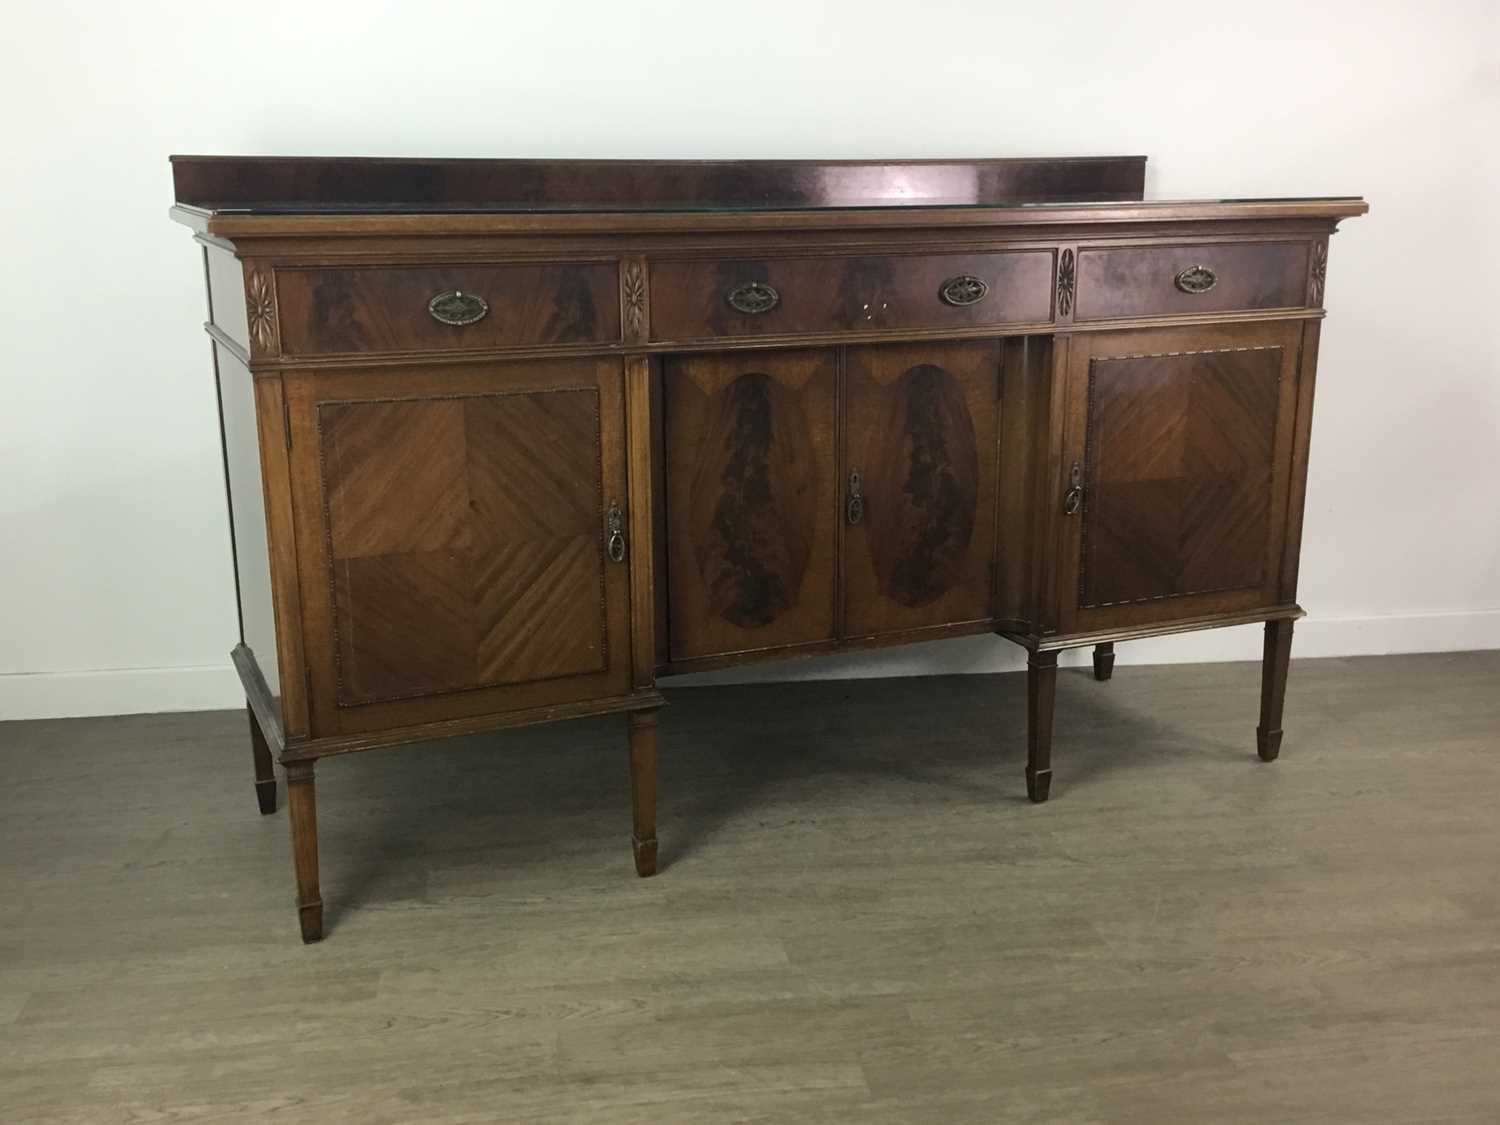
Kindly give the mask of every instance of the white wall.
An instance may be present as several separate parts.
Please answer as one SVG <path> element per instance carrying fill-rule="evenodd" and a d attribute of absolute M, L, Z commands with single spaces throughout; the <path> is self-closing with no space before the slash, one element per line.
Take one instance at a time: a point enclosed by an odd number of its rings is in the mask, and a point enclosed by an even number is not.
<path fill-rule="evenodd" d="M 1333 242 L 1306 526 L 1298 655 L 1493 647 L 1500 632 L 1500 207 L 1500 77 L 1492 2 L 1188 4 L 997 4 L 986 0 L 848 3 L 501 3 L 74 3 L 9 1 L 0 89 L 5 167 L 0 263 L 0 716 L 23 716 L 233 706 L 240 698 L 226 658 L 235 619 L 198 251 L 185 230 L 168 223 L 168 153 L 679 157 L 1150 154 L 1150 192 L 1171 197 L 1363 193 L 1373 213 L 1348 223 Z M 896 653 L 791 667 L 792 675 L 1015 668 L 1015 650 L 989 637 Z M 1255 657 L 1256 630 L 1233 630 L 1122 647 L 1121 661 Z"/>

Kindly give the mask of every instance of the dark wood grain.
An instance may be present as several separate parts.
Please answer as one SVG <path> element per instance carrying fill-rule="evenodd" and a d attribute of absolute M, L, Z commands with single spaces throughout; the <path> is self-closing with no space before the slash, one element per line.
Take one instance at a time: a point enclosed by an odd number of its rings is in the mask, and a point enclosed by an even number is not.
<path fill-rule="evenodd" d="M 1137 247 L 1086 247 L 1078 250 L 1075 322 L 1158 314 L 1183 315 L 1230 310 L 1293 309 L 1305 305 L 1311 244 L 1305 241 L 1285 242 L 1198 243 L 1173 246 Z M 1217 277 L 1217 283 L 1205 293 L 1187 293 L 1175 285 L 1179 273 L 1196 266 L 1208 267 Z"/>
<path fill-rule="evenodd" d="M 654 260 L 651 264 L 651 339 L 659 341 L 687 341 L 735 336 L 808 335 L 855 330 L 950 328 L 1046 322 L 1050 318 L 1053 254 L 1045 251 L 1015 251 L 1007 253 L 713 260 Z M 739 286 L 752 282 L 767 284 L 779 294 L 779 302 L 767 312 L 753 314 L 735 310 L 727 298 Z M 974 276 L 989 285 L 989 293 L 975 304 L 959 307 L 944 302 L 939 293 L 945 281 L 962 276 Z"/>
<path fill-rule="evenodd" d="M 307 738 L 311 730 L 308 666 L 303 641 L 302 589 L 299 580 L 298 544 L 293 501 L 291 442 L 285 385 L 280 378 L 257 378 L 253 380 L 269 561 L 273 630 L 260 629 L 258 643 L 267 651 L 263 657 L 257 648 L 255 658 L 263 668 L 273 653 L 278 675 L 273 693 L 279 693 L 282 728 L 288 738 Z"/>
<path fill-rule="evenodd" d="M 657 675 L 997 631 L 1029 649 L 1027 794 L 1048 798 L 1058 651 L 1093 644 L 1095 677 L 1107 680 L 1118 640 L 1269 621 L 1258 744 L 1267 759 L 1278 749 L 1296 586 L 1327 240 L 1337 221 L 1366 211 L 1362 199 L 1141 202 L 1141 160 L 758 162 L 345 161 L 181 158 L 176 217 L 204 243 L 242 624 L 234 659 L 253 710 L 251 742 L 262 809 L 274 807 L 273 750 L 286 768 L 303 937 L 322 936 L 312 764 L 320 757 L 585 716 L 628 713 L 635 867 L 656 870 Z M 448 289 L 483 297 L 488 313 L 464 326 L 439 324 L 427 303 Z M 762 313 L 731 306 L 729 293 L 753 282 L 777 293 Z M 847 506 L 854 471 L 861 479 L 858 519 Z M 1201 293 L 1178 276 L 1200 266 Z"/>
<path fill-rule="evenodd" d="M 1287 604 L 1279 593 L 1298 392 L 1300 327 L 1294 322 L 1119 332 L 1073 337 L 1068 365 L 1068 416 L 1056 483 L 1047 507 L 1059 514 L 1058 576 L 1061 632 L 1082 634 L 1219 613 L 1230 614 Z M 1083 498 L 1076 515 L 1060 515 L 1072 466 L 1078 464 Z"/>
<path fill-rule="evenodd" d="M 670 652 L 675 659 L 820 641 L 833 636 L 835 367 L 833 352 L 791 352 L 744 357 L 692 357 L 668 362 L 665 373 L 668 503 L 677 533 L 670 535 Z"/>
<path fill-rule="evenodd" d="M 319 408 L 319 425 L 337 620 L 340 706 L 420 694 L 603 672 L 607 664 L 601 531 L 604 521 L 598 391 L 587 387 L 412 401 L 331 403 Z"/>
<path fill-rule="evenodd" d="M 845 528 L 844 634 L 851 637 L 991 617 L 1001 346 L 993 340 L 968 343 L 850 349 L 846 362 L 845 423 L 846 465 L 843 478 L 858 469 L 864 481 L 862 520 Z"/>
<path fill-rule="evenodd" d="M 297 896 L 296 903 L 303 943 L 311 943 L 323 938 L 323 904 L 321 899 L 315 787 L 315 764 L 312 760 L 287 763 L 288 819 L 291 832 Z"/>
<path fill-rule="evenodd" d="M 1025 769 L 1025 779 L 1028 798 L 1034 803 L 1042 803 L 1048 800 L 1052 776 L 1051 762 L 1056 689 L 1057 652 L 1033 652 L 1028 655 L 1027 674 L 1027 759 Z"/>
<path fill-rule="evenodd" d="M 785 160 L 742 161 L 540 160 L 464 160 L 203 156 L 172 156 L 175 196 L 180 203 L 209 207 L 310 209 L 397 208 L 419 211 L 451 209 L 756 207 L 802 206 L 851 207 L 1083 200 L 1138 200 L 1143 195 L 1145 156 L 921 161 Z"/>
<path fill-rule="evenodd" d="M 647 877 L 656 874 L 658 843 L 656 832 L 656 813 L 658 774 L 658 735 L 657 712 L 653 710 L 634 710 L 627 716 L 629 741 L 632 817 L 632 848 L 635 867 L 639 876 Z"/>
<path fill-rule="evenodd" d="M 1283 619 L 1298 620 L 1306 615 L 1301 606 L 1284 604 L 1239 611 L 1219 610 L 1192 617 L 1165 616 L 1151 623 L 1097 629 L 1086 632 L 1040 635 L 1021 629 L 999 627 L 996 631 L 1029 651 L 1055 651 L 1095 645 L 1262 623 L 1268 620 Z"/>
<path fill-rule="evenodd" d="M 973 240 L 1056 238 L 1068 244 L 1080 239 L 1164 238 L 1176 244 L 1185 238 L 1252 234 L 1298 237 L 1325 237 L 1339 220 L 1368 213 L 1368 203 L 1357 197 L 1266 200 L 1158 200 L 1129 203 L 1068 203 L 1033 206 L 810 208 L 787 210 L 728 209 L 460 212 L 395 213 L 379 210 L 298 213 L 206 210 L 189 206 L 173 207 L 171 217 L 204 237 L 236 246 L 254 257 L 285 255 L 303 259 L 339 256 L 347 238 L 378 238 L 382 245 L 439 258 L 449 253 L 491 258 L 508 250 L 541 249 L 516 240 L 537 239 L 555 251 L 579 238 L 611 238 L 622 235 L 676 245 L 710 240 L 744 248 L 746 234 L 773 246 L 794 234 L 813 232 L 851 247 L 870 247 L 873 235 L 883 246 L 931 245 L 935 236 L 971 250 Z"/>
<path fill-rule="evenodd" d="M 1059 437 L 1052 426 L 1052 399 L 1063 400 L 1067 369 L 1062 368 L 1063 379 L 1053 379 L 1054 349 L 1052 338 L 1013 338 L 1004 342 L 998 442 L 1000 466 L 996 506 L 994 604 L 997 627 L 1016 630 L 1028 625 L 1043 627 L 1043 610 L 1039 603 L 1044 565 L 1052 560 L 1051 542 L 1046 541 L 1043 517 L 1051 514 L 1055 494 L 1046 471 Z"/>
<path fill-rule="evenodd" d="M 1114 642 L 1104 642 L 1095 646 L 1092 658 L 1094 678 L 1098 681 L 1103 682 L 1110 680 L 1112 676 L 1115 659 Z"/>
<path fill-rule="evenodd" d="M 276 782 L 271 751 L 252 708 L 247 705 L 246 712 L 252 748 L 256 792 L 258 808 L 263 815 L 273 813 L 276 808 Z"/>
<path fill-rule="evenodd" d="M 373 749 L 424 744 L 438 744 L 447 739 L 602 716 L 620 715 L 637 710 L 664 706 L 665 698 L 658 690 L 630 689 L 618 695 L 590 694 L 583 698 L 564 698 L 559 702 L 547 702 L 554 692 L 523 692 L 516 688 L 498 704 L 491 702 L 488 711 L 465 706 L 439 706 L 448 702 L 445 698 L 420 700 L 422 706 L 404 705 L 399 713 L 410 720 L 399 725 L 389 722 L 366 730 L 354 723 L 348 732 L 299 738 L 288 743 L 277 759 L 283 763 L 357 754 Z M 472 696 L 464 695 L 459 701 L 466 704 Z"/>
<path fill-rule="evenodd" d="M 663 449 L 658 428 L 660 409 L 658 371 L 647 357 L 628 359 L 625 368 L 625 404 L 628 460 L 629 526 L 628 559 L 631 595 L 630 612 L 632 682 L 635 687 L 649 689 L 654 685 L 659 646 L 665 642 L 664 599 L 658 596 L 665 587 L 665 536 L 658 531 L 665 528 L 665 496 L 661 485 Z"/>
<path fill-rule="evenodd" d="M 1322 321 L 1309 321 L 1302 325 L 1297 401 L 1290 469 L 1290 492 L 1287 509 L 1287 527 L 1280 566 L 1279 600 L 1290 603 L 1296 601 L 1303 527 L 1318 354 Z"/>
<path fill-rule="evenodd" d="M 1262 586 L 1265 582 L 1280 387 L 1281 349 L 1274 347 L 1096 359 L 1089 372 L 1088 442 L 1085 454 L 1082 567 L 1080 577 L 1080 607 L 1097 607 Z"/>
<path fill-rule="evenodd" d="M 1258 756 L 1265 762 L 1275 761 L 1279 756 L 1283 736 L 1282 721 L 1294 623 L 1291 619 L 1268 620 L 1265 625 L 1259 724 L 1256 732 Z"/>
<path fill-rule="evenodd" d="M 309 377 L 291 388 L 304 629 L 314 691 L 315 732 L 321 736 L 394 728 L 448 718 L 625 694 L 630 683 L 628 562 L 605 561 L 607 506 L 627 503 L 622 374 L 618 360 L 580 360 L 438 369 L 420 376 L 396 372 Z"/>
<path fill-rule="evenodd" d="M 499 347 L 610 342 L 620 339 L 617 266 L 612 261 L 504 266 L 451 265 L 432 268 L 354 268 L 280 269 L 275 276 L 282 352 L 288 355 L 346 354 L 420 350 L 479 350 Z M 488 304 L 488 312 L 476 323 L 458 326 L 441 323 L 428 312 L 429 301 L 442 293 L 454 290 L 478 296 Z"/>
<path fill-rule="evenodd" d="M 973 418 L 960 385 L 951 373 L 935 363 L 922 363 L 910 368 L 892 387 L 878 425 L 879 441 L 886 453 L 870 472 L 870 495 L 886 501 L 875 505 L 867 523 L 869 552 L 883 595 L 908 608 L 926 607 L 953 588 L 973 543 L 976 521 L 982 526 L 982 512 L 978 509 L 979 455 Z"/>

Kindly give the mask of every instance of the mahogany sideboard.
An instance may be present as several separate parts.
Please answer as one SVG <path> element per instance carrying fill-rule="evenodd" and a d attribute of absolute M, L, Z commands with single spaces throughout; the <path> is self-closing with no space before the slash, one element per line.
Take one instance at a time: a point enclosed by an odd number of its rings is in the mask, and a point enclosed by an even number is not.
<path fill-rule="evenodd" d="M 260 811 L 275 811 L 274 754 L 285 768 L 302 938 L 322 937 L 313 768 L 324 757 L 468 732 L 608 713 L 628 715 L 635 870 L 655 872 L 658 676 L 981 632 L 1000 633 L 1028 650 L 1027 794 L 1048 798 L 1057 652 L 1092 645 L 1096 677 L 1109 678 L 1116 641 L 1249 622 L 1266 623 L 1257 752 L 1277 758 L 1293 624 L 1314 382 L 1330 233 L 1368 208 L 1357 198 L 1145 202 L 1143 157 L 948 161 L 566 162 L 173 157 L 177 218 L 202 244 L 242 633 L 232 655 L 245 687 Z"/>

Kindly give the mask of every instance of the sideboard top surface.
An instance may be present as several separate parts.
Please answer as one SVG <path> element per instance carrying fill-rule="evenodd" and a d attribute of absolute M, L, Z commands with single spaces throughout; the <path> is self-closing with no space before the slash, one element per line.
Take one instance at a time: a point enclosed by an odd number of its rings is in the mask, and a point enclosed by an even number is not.
<path fill-rule="evenodd" d="M 1291 199 L 1178 201 L 1145 199 L 1144 156 L 926 160 L 745 160 L 727 161 L 517 160 L 174 156 L 175 218 L 201 231 L 222 235 L 397 233 L 415 228 L 448 233 L 565 232 L 671 229 L 745 229 L 751 227 L 1020 225 L 1242 218 L 1341 218 L 1365 212 L 1364 200 L 1350 196 Z"/>
<path fill-rule="evenodd" d="M 930 206 L 990 206 L 1065 202 L 1139 200 L 1144 195 L 1144 156 L 946 160 L 525 160 L 173 156 L 172 161 L 177 202 L 217 212 L 298 213 L 569 212 L 825 209 Z"/>

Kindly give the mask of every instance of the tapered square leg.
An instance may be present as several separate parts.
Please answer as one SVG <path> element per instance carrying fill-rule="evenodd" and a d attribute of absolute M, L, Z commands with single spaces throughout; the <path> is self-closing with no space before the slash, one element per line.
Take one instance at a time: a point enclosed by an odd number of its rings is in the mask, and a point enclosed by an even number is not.
<path fill-rule="evenodd" d="M 1098 681 L 1107 681 L 1111 679 L 1115 660 L 1114 645 L 1111 641 L 1094 646 L 1093 661 L 1094 678 Z"/>
<path fill-rule="evenodd" d="M 1260 717 L 1257 732 L 1257 748 L 1260 759 L 1267 762 L 1276 760 L 1279 755 L 1283 734 L 1282 720 L 1294 622 L 1290 618 L 1265 622 Z"/>
<path fill-rule="evenodd" d="M 656 818 L 658 755 L 657 712 L 653 709 L 631 712 L 628 717 L 633 828 L 632 844 L 635 867 L 640 877 L 654 876 L 657 866 Z"/>
<path fill-rule="evenodd" d="M 1028 658 L 1027 679 L 1027 762 L 1025 772 L 1028 798 L 1036 804 L 1048 800 L 1051 778 L 1051 751 L 1055 697 L 1057 652 L 1030 653 Z"/>
<path fill-rule="evenodd" d="M 248 719 L 254 763 L 256 796 L 260 812 L 264 814 L 274 813 L 276 806 L 276 785 L 272 755 L 258 721 L 248 705 L 246 709 Z"/>
<path fill-rule="evenodd" d="M 286 764 L 289 818 L 291 829 L 297 890 L 297 906 L 302 937 L 305 943 L 320 941 L 323 935 L 323 908 L 320 895 L 318 850 L 314 780 L 314 761 L 308 760 Z"/>

